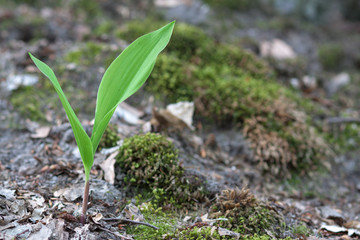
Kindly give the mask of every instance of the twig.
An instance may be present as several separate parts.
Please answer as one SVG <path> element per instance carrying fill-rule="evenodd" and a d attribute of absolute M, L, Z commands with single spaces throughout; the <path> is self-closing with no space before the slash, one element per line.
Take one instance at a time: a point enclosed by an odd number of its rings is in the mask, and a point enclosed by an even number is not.
<path fill-rule="evenodd" d="M 133 238 L 129 238 L 120 234 L 116 232 L 113 232 L 109 230 L 98 225 L 97 227 L 101 229 L 102 230 L 106 231 L 112 234 L 121 238 L 122 239 L 129 240 L 133 240 Z"/>
<path fill-rule="evenodd" d="M 328 118 L 324 121 L 328 124 L 333 124 L 350 123 L 360 123 L 360 119 L 358 118 L 351 118 L 335 117 L 330 117 L 332 118 Z"/>
<path fill-rule="evenodd" d="M 136 221 L 127 219 L 117 218 L 104 218 L 101 220 L 108 221 L 120 221 L 130 223 L 141 225 L 144 225 L 152 228 L 158 230 L 159 228 L 155 226 L 148 223 Z"/>

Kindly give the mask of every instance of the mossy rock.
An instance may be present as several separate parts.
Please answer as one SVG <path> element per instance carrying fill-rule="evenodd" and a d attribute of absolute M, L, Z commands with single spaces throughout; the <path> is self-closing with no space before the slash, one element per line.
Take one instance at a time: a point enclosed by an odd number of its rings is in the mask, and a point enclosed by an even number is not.
<path fill-rule="evenodd" d="M 119 167 L 119 171 L 125 173 L 125 177 L 124 181 L 144 196 L 148 195 L 154 197 L 153 202 L 161 206 L 167 204 L 171 204 L 176 207 L 180 207 L 183 204 L 191 204 L 195 199 L 200 200 L 205 198 L 205 192 L 201 183 L 198 185 L 191 184 L 184 173 L 185 169 L 179 165 L 178 152 L 175 148 L 173 143 L 168 140 L 162 135 L 153 133 L 148 133 L 144 135 L 138 135 L 125 139 L 123 145 L 120 147 L 116 162 Z"/>

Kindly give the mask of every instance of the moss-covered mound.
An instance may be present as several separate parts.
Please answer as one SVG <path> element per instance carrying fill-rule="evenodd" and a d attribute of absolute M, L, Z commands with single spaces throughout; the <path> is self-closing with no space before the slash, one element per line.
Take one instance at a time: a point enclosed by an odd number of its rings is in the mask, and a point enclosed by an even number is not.
<path fill-rule="evenodd" d="M 202 30 L 183 24 L 177 24 L 172 40 L 165 54 L 160 55 L 146 86 L 146 89 L 162 100 L 169 103 L 180 101 L 194 101 L 196 109 L 196 118 L 204 122 L 215 124 L 222 127 L 238 127 L 243 129 L 245 135 L 251 143 L 254 154 L 254 163 L 262 170 L 276 176 L 290 176 L 293 169 L 299 172 L 305 172 L 316 167 L 321 162 L 328 151 L 325 142 L 313 128 L 304 109 L 312 106 L 291 90 L 277 83 L 273 72 L 266 62 L 258 58 L 253 54 L 231 44 L 220 44 L 205 35 Z M 126 40 L 131 40 L 145 32 L 156 23 L 140 24 L 132 22 L 121 32 L 120 36 L 127 36 Z"/>
<path fill-rule="evenodd" d="M 185 169 L 179 165 L 177 151 L 172 143 L 163 136 L 159 134 L 151 133 L 143 135 L 138 135 L 125 139 L 123 144 L 120 148 L 119 153 L 116 158 L 120 171 L 124 172 L 126 176 L 124 180 L 133 187 L 136 187 L 139 193 L 143 195 L 148 195 L 154 197 L 153 202 L 160 206 L 171 203 L 174 206 L 181 206 L 181 204 L 188 204 L 194 201 L 203 199 L 205 195 L 201 181 L 190 181 L 184 176 Z"/>
<path fill-rule="evenodd" d="M 252 234 L 267 235 L 270 231 L 272 235 L 279 237 L 279 235 L 284 229 L 285 224 L 283 218 L 275 211 L 264 203 L 257 200 L 249 190 L 250 189 L 232 189 L 224 190 L 221 194 L 217 196 L 217 201 L 212 207 L 212 211 L 211 218 L 218 218 L 223 217 L 228 220 L 218 221 L 218 226 L 226 228 L 242 234 L 243 235 Z"/>

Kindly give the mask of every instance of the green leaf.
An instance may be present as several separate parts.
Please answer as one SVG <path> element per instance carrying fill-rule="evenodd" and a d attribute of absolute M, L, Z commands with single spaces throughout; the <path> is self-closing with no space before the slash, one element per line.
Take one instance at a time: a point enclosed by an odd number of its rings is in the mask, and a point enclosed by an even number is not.
<path fill-rule="evenodd" d="M 158 54 L 165 48 L 169 41 L 174 27 L 175 21 L 151 33 L 145 35 L 137 39 L 122 52 L 112 63 L 106 71 L 99 87 L 95 115 L 95 121 L 91 138 L 94 154 L 106 127 L 119 103 L 120 103 L 137 91 L 144 83 L 150 74 L 154 66 Z"/>
<path fill-rule="evenodd" d="M 52 83 L 58 95 L 68 117 L 70 123 L 73 130 L 74 134 L 82 159 L 85 170 L 86 181 L 89 179 L 90 171 L 94 160 L 94 156 L 92 144 L 90 139 L 81 124 L 73 110 L 66 97 L 54 73 L 50 67 L 43 62 L 33 56 L 29 53 L 30 57 L 38 68 Z"/>

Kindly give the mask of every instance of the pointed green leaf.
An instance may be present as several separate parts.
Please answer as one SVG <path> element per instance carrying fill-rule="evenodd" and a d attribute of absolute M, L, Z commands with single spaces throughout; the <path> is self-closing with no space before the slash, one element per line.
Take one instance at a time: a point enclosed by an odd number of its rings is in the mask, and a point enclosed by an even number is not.
<path fill-rule="evenodd" d="M 30 57 L 38 68 L 52 83 L 59 97 L 67 115 L 70 123 L 73 130 L 76 141 L 81 155 L 85 170 L 85 174 L 87 181 L 89 178 L 90 170 L 92 166 L 93 162 L 93 149 L 91 141 L 81 124 L 73 110 L 66 97 L 54 73 L 50 67 L 43 62 L 33 56 L 29 53 Z"/>
<path fill-rule="evenodd" d="M 145 35 L 137 39 L 122 52 L 112 63 L 106 71 L 99 87 L 96 107 L 94 127 L 91 138 L 93 146 L 93 152 L 95 152 L 106 127 L 119 103 L 120 103 L 137 91 L 144 83 L 150 74 L 154 66 L 158 54 L 165 48 L 169 41 L 174 27 L 175 21 L 151 33 Z"/>

